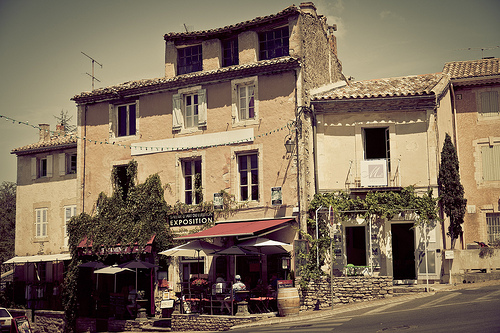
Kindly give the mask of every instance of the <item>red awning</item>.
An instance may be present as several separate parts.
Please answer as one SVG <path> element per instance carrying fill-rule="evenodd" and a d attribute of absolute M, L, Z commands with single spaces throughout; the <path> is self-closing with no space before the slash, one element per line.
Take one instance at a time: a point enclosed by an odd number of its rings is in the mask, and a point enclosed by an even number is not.
<path fill-rule="evenodd" d="M 252 236 L 264 232 L 272 230 L 295 220 L 288 218 L 286 219 L 258 220 L 254 221 L 236 222 L 227 222 L 219 223 L 210 228 L 197 233 L 173 238 L 176 239 L 196 239 L 217 237 L 238 236 Z"/>
<path fill-rule="evenodd" d="M 139 249 L 136 242 L 133 247 L 124 247 L 120 244 L 116 244 L 112 249 L 108 249 L 108 254 L 115 254 L 138 253 Z M 93 242 L 88 240 L 86 236 L 78 245 L 79 255 L 93 255 L 96 254 L 92 252 L 92 246 Z M 145 248 L 142 250 L 147 253 L 152 252 L 152 247 L 155 236 L 154 234 L 147 243 Z M 101 253 L 104 253 L 102 248 Z"/>

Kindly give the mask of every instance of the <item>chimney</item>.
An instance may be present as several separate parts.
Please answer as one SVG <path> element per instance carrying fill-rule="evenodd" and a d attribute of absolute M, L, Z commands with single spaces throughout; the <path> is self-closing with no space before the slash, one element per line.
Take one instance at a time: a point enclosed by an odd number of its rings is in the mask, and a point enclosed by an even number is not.
<path fill-rule="evenodd" d="M 299 5 L 299 6 L 302 12 L 310 14 L 317 17 L 316 8 L 313 2 L 304 2 Z"/>
<path fill-rule="evenodd" d="M 39 129 L 40 127 L 39 134 L 39 142 L 50 141 L 50 125 L 48 124 L 39 124 Z"/>
<path fill-rule="evenodd" d="M 60 136 L 65 134 L 65 126 L 62 124 L 57 124 L 56 127 L 56 135 Z"/>

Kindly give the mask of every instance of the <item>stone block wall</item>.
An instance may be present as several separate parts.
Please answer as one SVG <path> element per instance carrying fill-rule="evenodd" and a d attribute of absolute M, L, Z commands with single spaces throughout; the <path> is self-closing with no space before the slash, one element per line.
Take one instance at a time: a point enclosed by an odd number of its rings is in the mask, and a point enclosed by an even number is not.
<path fill-rule="evenodd" d="M 307 310 L 317 310 L 332 307 L 332 300 L 334 305 L 337 304 L 349 303 L 391 297 L 393 296 L 393 284 L 392 277 L 380 276 L 382 277 L 368 277 L 361 276 L 357 277 L 333 277 L 333 301 L 331 291 L 330 278 L 325 277 L 319 280 L 314 281 L 310 281 L 305 289 L 299 289 L 300 302 L 302 311 Z"/>
<path fill-rule="evenodd" d="M 37 333 L 57 333 L 64 332 L 65 321 L 65 317 L 64 312 L 60 311 L 38 310 L 35 311 L 34 322 L 32 320 L 32 310 L 18 309 L 9 309 L 9 311 L 13 317 L 22 316 L 27 316 L 32 332 Z"/>
<path fill-rule="evenodd" d="M 194 329 L 200 331 L 224 331 L 229 329 L 233 326 L 252 322 L 257 320 L 257 318 L 253 316 L 242 317 L 226 316 L 192 315 L 194 314 L 172 314 L 172 331 L 189 331 Z"/>

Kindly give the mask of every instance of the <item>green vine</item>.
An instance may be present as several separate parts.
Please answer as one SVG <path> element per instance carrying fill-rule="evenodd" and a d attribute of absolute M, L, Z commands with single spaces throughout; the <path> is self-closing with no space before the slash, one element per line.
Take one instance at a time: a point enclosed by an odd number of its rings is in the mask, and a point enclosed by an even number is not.
<path fill-rule="evenodd" d="M 211 227 L 218 218 L 229 216 L 244 205 L 236 202 L 233 196 L 224 191 L 219 192 L 223 194 L 223 209 L 214 210 L 212 202 L 202 202 L 197 205 L 188 205 L 178 202 L 172 206 L 168 205 L 164 198 L 165 191 L 170 186 L 162 186 L 159 174 L 150 175 L 143 184 L 137 184 L 137 162 L 133 160 L 127 166 L 125 171 L 114 168 L 111 175 L 113 186 L 113 194 L 109 197 L 104 193 L 100 193 L 96 202 L 92 215 L 84 213 L 74 217 L 68 222 L 69 247 L 72 257 L 65 276 L 63 296 L 63 302 L 66 318 L 66 332 L 75 332 L 76 323 L 78 266 L 78 246 L 85 238 L 92 252 L 97 255 L 100 260 L 104 260 L 116 244 L 121 244 L 125 247 L 138 246 L 138 256 L 143 250 L 152 236 L 155 236 L 155 245 L 157 250 L 161 251 L 176 245 L 173 239 L 173 234 L 168 225 L 168 215 L 192 212 L 214 212 L 214 223 L 190 231 L 195 232 Z"/>
<path fill-rule="evenodd" d="M 345 192 L 316 194 L 309 207 L 309 217 L 307 221 L 307 233 L 301 231 L 302 237 L 309 241 L 309 252 L 298 254 L 304 264 L 299 268 L 301 272 L 300 286 L 306 288 L 308 281 L 320 278 L 324 273 L 320 267 L 324 265 L 331 242 L 336 240 L 330 237 L 330 226 L 323 213 L 318 216 L 318 239 L 311 235 L 316 235 L 316 227 L 315 212 L 320 207 L 331 208 L 337 224 L 341 224 L 354 218 L 362 218 L 366 221 L 371 220 L 376 223 L 385 220 L 390 220 L 399 215 L 411 214 L 417 224 L 428 223 L 439 220 L 437 203 L 438 199 L 432 196 L 432 189 L 422 195 L 416 194 L 414 186 L 409 186 L 398 192 L 393 191 L 375 192 L 368 192 L 365 198 L 353 197 Z M 320 265 L 316 265 L 318 256 Z"/>

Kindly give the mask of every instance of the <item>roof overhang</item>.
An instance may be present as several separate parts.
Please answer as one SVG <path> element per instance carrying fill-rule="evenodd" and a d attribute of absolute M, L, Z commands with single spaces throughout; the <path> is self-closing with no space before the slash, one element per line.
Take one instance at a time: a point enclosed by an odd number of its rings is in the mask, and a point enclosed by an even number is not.
<path fill-rule="evenodd" d="M 27 263 L 46 262 L 63 261 L 67 260 L 71 260 L 71 256 L 68 252 L 63 254 L 38 255 L 28 256 L 20 256 L 14 257 L 4 262 L 3 264 L 22 264 Z"/>
<path fill-rule="evenodd" d="M 185 240 L 209 238 L 222 237 L 239 237 L 263 235 L 272 232 L 277 231 L 290 225 L 296 219 L 292 218 L 285 218 L 281 219 L 274 219 L 262 220 L 246 221 L 224 222 L 219 223 L 208 229 L 192 234 L 173 238 L 179 240 Z"/>

